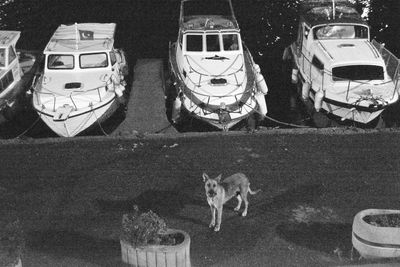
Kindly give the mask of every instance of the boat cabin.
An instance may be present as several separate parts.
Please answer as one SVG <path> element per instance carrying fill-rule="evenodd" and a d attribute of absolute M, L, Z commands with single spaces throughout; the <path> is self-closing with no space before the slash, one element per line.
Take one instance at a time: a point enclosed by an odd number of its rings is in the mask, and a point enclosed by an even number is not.
<path fill-rule="evenodd" d="M 177 57 L 182 57 L 189 56 L 220 61 L 228 59 L 228 57 L 243 53 L 242 40 L 241 41 L 240 30 L 236 19 L 234 16 L 231 2 L 227 0 L 222 1 L 204 0 L 183 0 L 181 4 L 180 27 L 178 37 Z M 177 61 L 184 62 L 183 57 Z"/>
<path fill-rule="evenodd" d="M 52 89 L 60 92 L 72 89 L 92 89 L 99 86 L 99 79 L 104 83 L 111 76 L 113 72 L 119 69 L 118 65 L 122 60 L 121 52 L 113 48 L 114 42 L 114 35 L 116 24 L 112 23 L 107 24 L 89 23 L 84 24 L 60 25 L 51 38 L 44 50 L 45 59 L 43 66 L 45 74 L 43 84 L 51 83 Z M 100 72 L 102 77 L 97 77 Z M 81 81 L 85 80 L 85 84 Z M 109 75 L 104 74 L 109 72 Z"/>
<path fill-rule="evenodd" d="M 16 31 L 0 31 L 0 94 L 12 85 L 15 81 L 19 81 L 21 77 L 21 71 L 19 66 L 18 57 L 16 50 L 16 44 L 20 36 L 20 32 Z"/>
<path fill-rule="evenodd" d="M 389 78 L 385 73 L 385 65 L 383 60 L 379 53 L 370 41 L 370 28 L 353 6 L 348 1 L 338 0 L 334 1 L 330 0 L 324 1 L 308 0 L 303 3 L 301 9 L 301 15 L 298 32 L 298 36 L 295 44 L 296 48 L 294 52 L 300 60 L 299 63 L 303 73 L 308 77 L 310 83 L 314 81 L 313 85 L 320 84 L 319 88 L 313 88 L 318 91 L 324 83 L 346 81 L 359 81 L 384 80 Z"/>

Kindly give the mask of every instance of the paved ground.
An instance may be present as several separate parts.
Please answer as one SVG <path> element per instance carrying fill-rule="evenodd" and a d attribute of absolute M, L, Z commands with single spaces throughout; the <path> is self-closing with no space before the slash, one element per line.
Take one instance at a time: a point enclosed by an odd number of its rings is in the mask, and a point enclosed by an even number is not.
<path fill-rule="evenodd" d="M 360 210 L 368 208 L 388 208 L 395 209 L 399 206 L 400 130 L 373 131 L 330 129 L 324 130 L 272 130 L 256 134 L 234 133 L 189 134 L 135 137 L 79 137 L 72 139 L 46 139 L 6 140 L 0 141 L 0 217 L 5 218 L 12 214 L 19 216 L 24 226 L 27 240 L 27 248 L 23 258 L 23 266 L 120 266 L 119 228 L 122 214 L 129 211 L 134 203 L 145 209 L 151 209 L 163 216 L 171 227 L 186 230 L 192 238 L 191 257 L 193 266 L 331 266 L 364 264 L 369 262 L 355 258 L 351 261 L 351 226 L 354 215 Z M 223 177 L 240 171 L 250 176 L 252 189 L 262 189 L 261 193 L 250 197 L 249 217 L 243 218 L 233 210 L 235 202 L 229 202 L 224 212 L 221 232 L 215 233 L 208 229 L 210 214 L 205 200 L 201 172 L 207 172 L 211 177 L 221 173 Z"/>
<path fill-rule="evenodd" d="M 166 116 L 165 98 L 163 80 L 163 64 L 162 59 L 138 59 L 135 65 L 133 72 L 135 76 L 130 92 L 130 95 L 125 119 L 111 135 L 117 136 L 129 134 L 133 131 L 144 133 L 163 133 L 167 132 L 172 133 L 177 133 L 174 127 L 170 127 L 170 124 Z"/>

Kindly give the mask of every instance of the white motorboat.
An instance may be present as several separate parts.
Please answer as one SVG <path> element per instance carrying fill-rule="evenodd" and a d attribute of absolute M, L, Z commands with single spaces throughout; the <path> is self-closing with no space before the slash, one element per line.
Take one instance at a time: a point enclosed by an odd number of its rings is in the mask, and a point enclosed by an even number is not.
<path fill-rule="evenodd" d="M 167 96 L 173 98 L 173 103 L 171 121 L 178 122 L 185 113 L 202 120 L 222 130 L 227 131 L 234 128 L 240 122 L 256 114 L 266 115 L 267 111 L 265 96 L 268 89 L 259 67 L 254 61 L 248 49 L 241 38 L 239 26 L 233 12 L 232 4 L 230 0 L 215 1 L 211 0 L 182 0 L 180 9 L 179 30 L 177 41 L 169 46 L 169 66 L 173 85 L 168 88 Z"/>
<path fill-rule="evenodd" d="M 292 76 L 292 82 L 297 84 L 297 90 L 303 101 L 313 103 L 314 111 L 335 115 L 339 122 L 344 121 L 356 122 L 361 125 L 366 125 L 371 122 L 378 122 L 381 114 L 387 107 L 397 102 L 399 98 L 398 92 L 399 86 L 399 60 L 391 53 L 375 40 L 370 41 L 370 28 L 351 3 L 346 0 L 306 0 L 301 3 L 300 17 L 297 40 L 286 49 L 283 56 L 284 60 L 291 61 L 293 65 Z"/>
<path fill-rule="evenodd" d="M 35 53 L 27 51 L 16 51 L 16 44 L 20 37 L 20 31 L 0 31 L 0 112 L 2 116 L 7 119 L 12 119 L 17 113 L 21 109 L 20 105 L 22 105 L 20 100 L 24 97 L 26 92 L 29 87 L 29 79 L 33 79 L 34 68 L 36 56 Z M 4 119 L 0 119 L 0 123 L 5 121 Z"/>
<path fill-rule="evenodd" d="M 123 51 L 114 47 L 114 36 L 116 24 L 112 23 L 82 23 L 70 25 L 60 25 L 51 38 L 44 50 L 44 60 L 41 73 L 33 83 L 33 106 L 43 121 L 58 135 L 64 137 L 73 137 L 92 126 L 102 122 L 113 114 L 121 103 L 118 99 L 123 97 L 126 84 L 125 80 L 128 70 L 126 59 Z"/>

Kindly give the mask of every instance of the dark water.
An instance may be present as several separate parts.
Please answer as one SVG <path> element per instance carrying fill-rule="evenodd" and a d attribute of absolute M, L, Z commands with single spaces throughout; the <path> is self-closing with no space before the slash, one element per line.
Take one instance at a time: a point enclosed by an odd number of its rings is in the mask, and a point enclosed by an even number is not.
<path fill-rule="evenodd" d="M 178 32 L 179 0 L 42 0 L 38 1 L 26 0 L 16 0 L 0 7 L 0 25 L 2 29 L 23 31 L 18 48 L 42 50 L 57 27 L 61 24 L 92 22 L 117 22 L 116 47 L 121 47 L 127 52 L 131 67 L 137 58 L 167 58 L 168 42 L 175 40 Z M 252 53 L 255 60 L 261 67 L 269 88 L 267 103 L 270 116 L 283 121 L 293 120 L 288 112 L 289 100 L 288 77 L 283 75 L 281 59 L 283 49 L 295 39 L 297 27 L 298 7 L 299 0 L 232 0 L 238 22 L 241 28 L 243 38 Z M 399 8 L 400 2 L 396 0 L 360 0 L 360 12 L 370 2 L 370 10 L 368 18 L 372 28 L 372 36 L 381 42 L 385 43 L 387 48 L 399 57 L 400 48 L 399 35 Z M 0 130 L 0 136 L 9 138 L 19 130 L 23 130 L 24 126 L 13 132 Z M 38 130 L 38 134 L 30 134 L 35 137 L 40 136 L 53 135 L 45 130 Z M 103 134 L 102 130 L 89 134 Z M 0 0 L 0 4 L 7 1 Z M 19 127 L 14 125 L 6 127 Z M 115 120 L 120 120 L 121 116 Z"/>

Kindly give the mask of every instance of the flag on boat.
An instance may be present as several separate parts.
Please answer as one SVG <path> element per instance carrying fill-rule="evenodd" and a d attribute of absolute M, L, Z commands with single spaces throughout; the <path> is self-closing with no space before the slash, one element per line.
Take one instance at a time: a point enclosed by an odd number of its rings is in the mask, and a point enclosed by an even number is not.
<path fill-rule="evenodd" d="M 79 34 L 80 40 L 93 40 L 94 38 L 94 33 L 93 31 L 85 30 L 79 30 Z"/>

